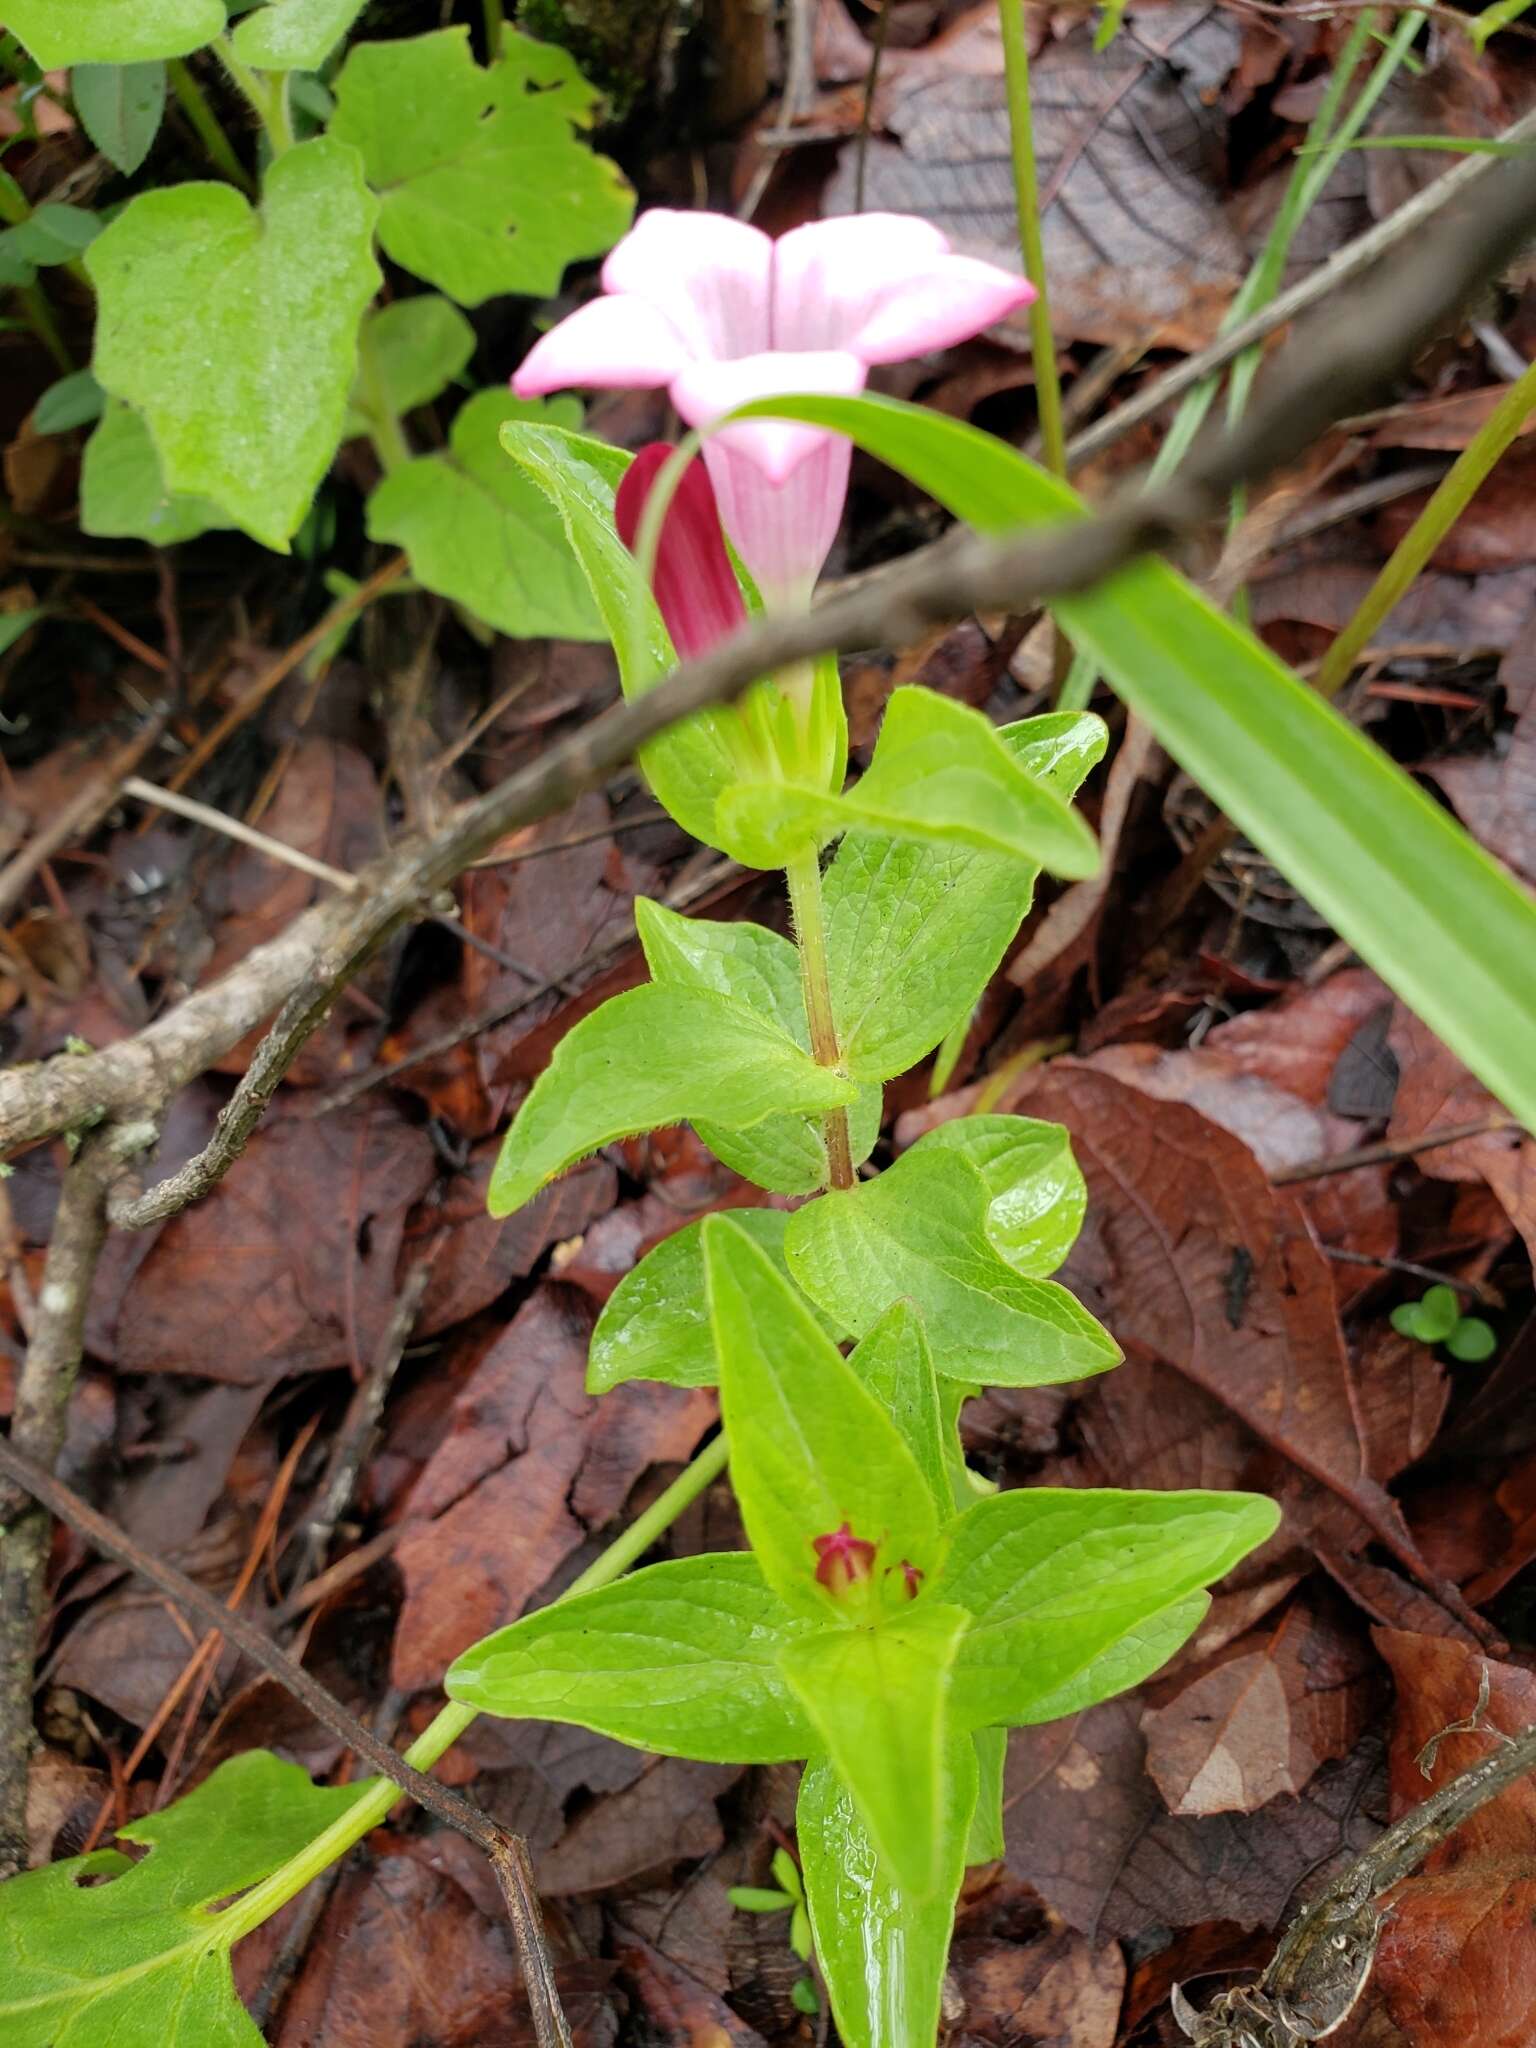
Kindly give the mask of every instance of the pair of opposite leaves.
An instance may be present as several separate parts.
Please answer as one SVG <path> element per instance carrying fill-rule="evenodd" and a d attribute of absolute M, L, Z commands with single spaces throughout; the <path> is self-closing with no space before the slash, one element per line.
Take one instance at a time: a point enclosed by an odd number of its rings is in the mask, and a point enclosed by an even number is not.
<path fill-rule="evenodd" d="M 853 2041 L 873 2038 L 862 2004 L 869 1973 L 848 1948 L 873 1938 L 862 1914 L 849 1921 L 847 1887 L 876 1887 L 912 1955 L 902 2039 L 920 2039 L 937 1994 L 953 1901 L 967 1856 L 998 1854 L 1002 1728 L 1068 1714 L 1135 1683 L 1161 1665 L 1201 1620 L 1208 1586 L 1274 1530 L 1278 1510 L 1255 1495 L 1024 1489 L 957 1506 L 957 1462 L 921 1320 L 905 1302 L 893 1302 L 846 1360 L 771 1257 L 736 1221 L 720 1215 L 701 1225 L 704 1275 L 734 1487 L 753 1549 L 663 1563 L 514 1623 L 463 1654 L 447 1676 L 449 1695 L 490 1714 L 570 1721 L 653 1751 L 717 1762 L 767 1763 L 808 1758 L 799 1814 L 811 1917 L 840 2022 Z M 859 1568 L 840 1579 L 822 1566 L 828 1540 L 842 1532 L 857 1546 Z"/>

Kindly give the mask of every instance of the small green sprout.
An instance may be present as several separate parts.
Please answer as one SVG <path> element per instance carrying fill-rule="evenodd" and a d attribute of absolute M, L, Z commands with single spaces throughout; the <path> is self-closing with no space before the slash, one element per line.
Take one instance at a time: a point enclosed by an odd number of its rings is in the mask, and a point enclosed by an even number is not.
<path fill-rule="evenodd" d="M 1392 1311 L 1390 1320 L 1395 1331 L 1427 1345 L 1441 1345 L 1459 1362 L 1480 1363 L 1492 1356 L 1497 1341 L 1492 1327 L 1479 1317 L 1463 1316 L 1456 1291 L 1446 1284 L 1432 1285 L 1418 1302 L 1401 1304 Z"/>
<path fill-rule="evenodd" d="M 746 1886 L 730 1887 L 727 1896 L 738 1910 L 765 1915 L 786 1910 L 792 1914 L 788 1937 L 791 1950 L 803 1962 L 809 1962 L 812 1955 L 812 1935 L 800 1871 L 793 1857 L 783 1848 L 776 1849 L 771 1868 L 779 1889 Z M 820 2013 L 820 1998 L 812 1976 L 804 1975 L 791 1988 L 791 1999 L 797 2010 L 811 2017 Z"/>

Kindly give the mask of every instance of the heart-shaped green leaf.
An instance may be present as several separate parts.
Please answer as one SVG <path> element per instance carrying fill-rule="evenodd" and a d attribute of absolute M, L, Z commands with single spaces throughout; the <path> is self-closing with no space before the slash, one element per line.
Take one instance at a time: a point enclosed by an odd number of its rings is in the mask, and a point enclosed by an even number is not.
<path fill-rule="evenodd" d="M 468 307 L 512 292 L 542 298 L 556 293 L 568 263 L 606 251 L 629 225 L 635 195 L 613 162 L 593 152 L 576 131 L 589 122 L 598 99 L 564 49 L 504 30 L 501 60 L 487 71 L 475 64 L 464 26 L 400 40 L 358 43 L 350 52 L 335 85 L 336 109 L 329 132 L 362 151 L 369 181 L 381 193 L 380 242 L 391 258 Z"/>
<path fill-rule="evenodd" d="M 87 442 L 82 461 L 80 518 L 82 530 L 93 537 L 140 538 L 166 548 L 209 529 L 229 527 L 233 522 L 223 510 L 204 497 L 167 492 L 149 431 L 138 414 L 119 400 L 108 399 L 102 417 Z"/>
<path fill-rule="evenodd" d="M 84 260 L 99 298 L 93 369 L 104 388 L 135 406 L 149 429 L 169 492 L 210 498 L 266 545 L 285 552 L 338 445 L 354 364 L 359 321 L 381 278 L 370 249 L 376 203 L 365 187 L 356 153 L 324 137 L 292 148 L 269 167 L 259 212 L 228 184 L 190 183 L 138 195 L 88 249 Z"/>
<path fill-rule="evenodd" d="M 545 497 L 503 453 L 499 436 L 507 419 L 581 418 L 577 400 L 519 401 L 502 389 L 478 392 L 457 411 L 447 451 L 413 459 L 387 473 L 368 500 L 369 537 L 405 548 L 418 581 L 465 607 L 509 637 L 602 638 L 604 631 L 559 520 Z"/>
<path fill-rule="evenodd" d="M 8 0 L 4 20 L 44 70 L 87 63 L 124 64 L 188 54 L 222 33 L 226 24 L 225 0 Z"/>
<path fill-rule="evenodd" d="M 438 294 L 426 293 L 371 309 L 364 322 L 359 345 L 359 374 L 353 389 L 344 431 L 346 437 L 369 433 L 372 409 L 381 406 L 396 417 L 432 401 L 463 373 L 473 355 L 477 339 L 469 322 L 452 302 Z M 570 418 L 570 405 L 579 403 L 568 400 L 567 405 L 538 408 L 519 406 L 511 418 Z"/>
<path fill-rule="evenodd" d="M 985 1230 L 991 1244 L 1015 1271 L 1031 1278 L 1046 1278 L 1061 1266 L 1080 1232 L 1087 1202 L 1086 1184 L 1074 1158 L 1068 1132 L 1060 1125 L 1011 1115 L 977 1115 L 953 1119 L 921 1137 L 912 1152 L 952 1151 L 969 1160 L 981 1174 L 990 1197 Z"/>
<path fill-rule="evenodd" d="M 298 1767 L 264 1751 L 251 1751 L 226 1761 L 190 1795 L 119 1830 L 124 1838 L 149 1846 L 149 1854 L 134 1864 L 113 1849 L 65 1860 L 8 1881 L 0 1914 L 0 2035 L 8 2048 L 100 2048 L 108 2042 L 127 2048 L 260 2048 L 260 2035 L 237 1998 L 215 1903 L 254 1885 L 303 1849 L 358 1800 L 356 1784 L 320 1788 Z M 84 1878 L 112 1880 L 86 1888 Z"/>

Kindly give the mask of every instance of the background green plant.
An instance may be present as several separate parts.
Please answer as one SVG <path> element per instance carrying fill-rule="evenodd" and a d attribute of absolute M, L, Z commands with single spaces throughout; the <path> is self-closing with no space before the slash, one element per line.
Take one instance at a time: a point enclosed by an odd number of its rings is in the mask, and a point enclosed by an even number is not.
<path fill-rule="evenodd" d="M 552 296 L 571 260 L 603 253 L 629 225 L 634 196 L 617 168 L 584 139 L 600 103 L 566 51 L 506 29 L 493 62 L 477 63 L 465 27 L 344 48 L 362 0 L 264 0 L 227 27 L 216 0 L 20 0 L 7 24 L 37 65 L 69 68 L 74 111 L 91 138 L 134 189 L 98 211 L 52 203 L 36 207 L 0 172 L 0 284 L 13 286 L 66 372 L 37 407 L 36 430 L 64 433 L 94 422 L 83 456 L 80 522 L 86 534 L 170 544 L 214 528 L 237 528 L 279 553 L 292 546 L 343 443 L 365 438 L 383 473 L 365 506 L 368 536 L 404 549 L 416 582 L 454 602 L 471 621 L 507 634 L 597 638 L 602 630 L 546 500 L 499 452 L 498 431 L 509 418 L 579 424 L 576 400 L 520 405 L 499 388 L 466 394 L 441 449 L 415 447 L 408 415 L 463 385 L 476 338 L 463 312 L 505 295 Z M 189 115 L 219 176 L 151 190 L 146 166 L 170 94 Z M 71 366 L 43 293 L 48 270 L 66 264 L 95 291 L 98 316 L 89 370 Z M 259 171 L 252 181 L 216 115 L 208 87 L 235 89 L 260 126 Z"/>

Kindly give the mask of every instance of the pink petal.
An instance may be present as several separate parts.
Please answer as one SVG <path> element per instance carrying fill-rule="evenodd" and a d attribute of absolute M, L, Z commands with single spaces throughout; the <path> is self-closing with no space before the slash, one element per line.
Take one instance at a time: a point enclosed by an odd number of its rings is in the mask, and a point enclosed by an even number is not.
<path fill-rule="evenodd" d="M 651 586 L 677 653 L 686 658 L 702 653 L 734 632 L 747 618 L 745 603 L 727 552 L 715 498 L 705 466 L 697 458 L 686 466 L 664 520 L 656 552 Z M 645 506 L 659 472 L 674 451 L 669 443 L 652 443 L 638 451 L 620 483 L 615 499 L 615 524 L 626 547 L 633 550 Z"/>
<path fill-rule="evenodd" d="M 757 461 L 727 445 L 736 429 L 705 442 L 704 455 L 726 530 L 766 600 L 772 606 L 799 607 L 807 602 L 838 530 L 847 493 L 852 444 L 840 436 L 822 433 L 817 448 L 781 483 L 772 482 Z"/>
<path fill-rule="evenodd" d="M 1026 280 L 976 259 L 952 254 L 939 259 L 931 271 L 892 289 L 871 307 L 849 347 L 867 364 L 890 363 L 944 348 L 975 335 L 1033 300 L 1036 291 Z"/>
<path fill-rule="evenodd" d="M 863 390 L 865 367 L 855 356 L 843 351 L 789 352 L 769 351 L 726 362 L 696 362 L 685 367 L 672 383 L 671 394 L 678 411 L 691 427 L 707 427 L 740 405 L 755 399 L 814 392 L 848 396 Z M 826 440 L 825 430 L 790 421 L 756 420 L 729 426 L 707 446 L 723 445 L 756 464 L 771 483 L 780 484 Z"/>
<path fill-rule="evenodd" d="M 867 309 L 892 284 L 928 270 L 950 247 L 942 231 L 918 217 L 872 212 L 816 222 L 788 232 L 774 245 L 772 345 L 786 350 L 848 349 Z"/>
<path fill-rule="evenodd" d="M 654 208 L 643 214 L 632 231 L 608 255 L 601 275 L 605 291 L 645 300 L 660 313 L 683 340 L 690 355 L 712 358 L 752 355 L 770 346 L 769 299 L 773 244 L 761 231 L 728 216 Z"/>
<path fill-rule="evenodd" d="M 514 393 L 521 398 L 536 397 L 571 386 L 592 386 L 609 389 L 653 388 L 668 384 L 688 362 L 689 354 L 676 332 L 655 308 L 638 297 L 614 296 L 596 298 L 557 324 L 535 344 L 511 380 Z"/>

